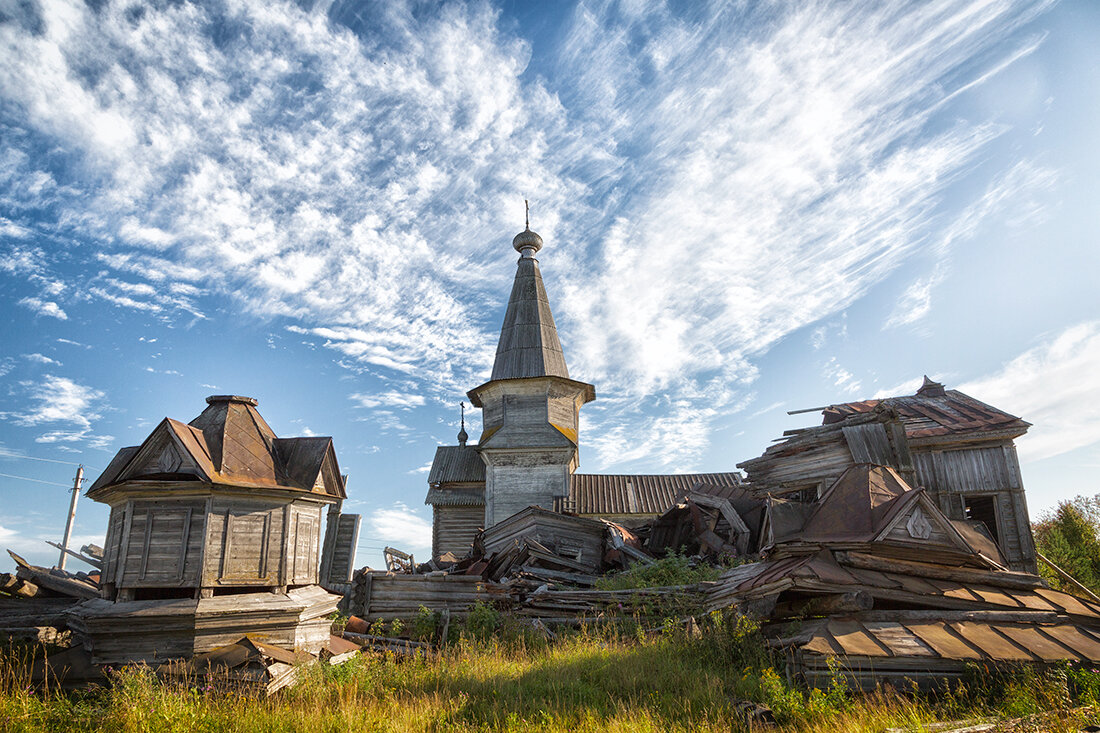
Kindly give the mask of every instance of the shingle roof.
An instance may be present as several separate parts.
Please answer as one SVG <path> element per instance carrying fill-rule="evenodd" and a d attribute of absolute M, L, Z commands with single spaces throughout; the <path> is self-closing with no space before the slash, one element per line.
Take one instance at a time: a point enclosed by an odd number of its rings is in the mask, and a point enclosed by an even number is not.
<path fill-rule="evenodd" d="M 512 290 L 502 327 L 491 378 L 493 380 L 554 376 L 570 378 L 537 261 L 529 256 L 519 260 Z"/>
<path fill-rule="evenodd" d="M 208 407 L 188 425 L 166 417 L 140 446 L 122 448 L 103 473 L 91 486 L 89 493 L 132 479 L 188 478 L 187 472 L 199 471 L 191 478 L 221 485 L 256 486 L 312 491 L 319 476 L 324 479 L 326 492 L 339 498 L 346 495 L 330 437 L 310 437 L 279 439 L 256 410 L 256 399 L 236 396 L 214 396 L 207 399 Z M 176 470 L 180 473 L 164 474 L 155 457 L 171 442 L 190 458 L 193 468 Z"/>
<path fill-rule="evenodd" d="M 646 514 L 660 514 L 669 509 L 677 496 L 692 489 L 698 484 L 704 484 L 703 490 L 709 493 L 727 487 L 737 487 L 740 483 L 740 476 L 737 472 L 722 473 L 651 475 L 620 475 L 574 474 L 570 478 L 569 505 L 565 505 L 559 500 L 558 505 L 580 514 L 611 515 Z"/>
<path fill-rule="evenodd" d="M 894 409 L 905 424 L 908 439 L 916 439 L 979 432 L 994 432 L 1021 435 L 1031 426 L 1026 421 L 984 403 L 956 390 L 948 390 L 926 378 L 926 384 L 914 395 L 869 400 L 831 405 L 823 410 L 823 425 L 833 424 L 853 415 L 871 412 L 880 405 Z"/>

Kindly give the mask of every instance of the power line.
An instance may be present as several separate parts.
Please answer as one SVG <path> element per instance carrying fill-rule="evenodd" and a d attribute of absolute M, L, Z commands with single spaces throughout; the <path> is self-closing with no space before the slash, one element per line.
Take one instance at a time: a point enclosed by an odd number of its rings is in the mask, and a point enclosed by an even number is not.
<path fill-rule="evenodd" d="M 32 460 L 66 465 L 77 466 L 83 465 L 85 468 L 89 468 L 95 470 L 100 470 L 99 468 L 88 464 L 83 464 L 74 462 L 23 455 L 0 450 L 0 458 L 11 458 Z"/>
<path fill-rule="evenodd" d="M 72 488 L 70 485 L 26 477 L 8 474 L 4 473 L 0 473 L 0 476 L 10 478 L 32 482 L 67 488 Z"/>

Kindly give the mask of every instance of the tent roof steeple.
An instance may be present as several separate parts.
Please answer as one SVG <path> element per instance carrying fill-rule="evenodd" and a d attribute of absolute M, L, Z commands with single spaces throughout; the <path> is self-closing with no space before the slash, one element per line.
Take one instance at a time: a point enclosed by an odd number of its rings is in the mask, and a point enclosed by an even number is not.
<path fill-rule="evenodd" d="M 535 254 L 543 246 L 542 238 L 530 229 L 528 220 L 527 228 L 513 239 L 513 246 L 521 253 L 514 282 L 502 327 L 491 378 L 496 380 L 551 376 L 570 378 L 556 327 Z"/>

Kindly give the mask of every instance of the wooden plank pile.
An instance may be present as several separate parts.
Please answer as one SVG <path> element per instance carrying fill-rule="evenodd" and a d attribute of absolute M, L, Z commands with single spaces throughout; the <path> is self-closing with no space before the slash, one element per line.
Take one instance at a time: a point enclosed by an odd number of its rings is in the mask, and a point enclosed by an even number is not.
<path fill-rule="evenodd" d="M 16 579 L 25 582 L 17 586 L 9 579 L 4 582 L 4 587 L 13 589 L 17 595 L 26 595 L 32 587 L 36 588 L 35 595 L 43 588 L 58 596 L 87 599 L 99 597 L 100 591 L 97 579 L 85 573 L 69 573 L 62 570 L 45 568 L 33 565 L 9 549 L 8 553 L 17 565 Z M 20 594 L 19 589 L 25 591 Z"/>
<path fill-rule="evenodd" d="M 683 551 L 688 555 L 702 554 L 714 558 L 743 557 L 756 548 L 750 548 L 751 533 L 749 528 L 728 499 L 693 491 L 685 495 L 653 523 L 646 547 L 652 552 L 660 554 L 670 551 Z"/>
<path fill-rule="evenodd" d="M 459 615 L 479 601 L 487 602 L 507 595 L 502 589 L 494 592 L 480 576 L 456 574 L 439 571 L 426 574 L 402 574 L 363 568 L 353 577 L 351 590 L 341 603 L 340 610 L 349 615 L 354 615 L 369 621 L 399 619 L 406 620 L 414 617 L 422 606 L 432 611 L 448 610 Z"/>

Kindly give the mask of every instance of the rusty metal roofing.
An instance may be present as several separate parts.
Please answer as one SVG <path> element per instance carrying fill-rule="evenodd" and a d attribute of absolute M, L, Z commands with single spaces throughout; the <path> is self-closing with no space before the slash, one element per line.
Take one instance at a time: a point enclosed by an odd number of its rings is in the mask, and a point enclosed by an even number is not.
<path fill-rule="evenodd" d="M 472 483 L 485 481 L 485 465 L 475 447 L 458 445 L 460 446 L 438 446 L 427 480 L 430 486 L 436 486 L 452 483 Z"/>
<path fill-rule="evenodd" d="M 495 380 L 551 376 L 570 378 L 537 260 L 524 256 L 519 260 L 512 290 L 502 327 L 491 378 Z"/>
<path fill-rule="evenodd" d="M 892 468 L 869 464 L 858 464 L 847 469 L 816 502 L 816 508 L 808 518 L 800 533 L 800 539 L 817 542 L 854 540 L 871 541 L 883 528 L 900 498 L 915 492 Z"/>
<path fill-rule="evenodd" d="M 907 438 L 915 439 L 971 433 L 992 432 L 1019 435 L 1025 433 L 1030 424 L 1020 418 L 997 409 L 956 390 L 946 390 L 936 383 L 927 382 L 916 395 L 876 399 L 832 405 L 823 410 L 823 425 L 833 424 L 854 415 L 872 412 L 880 406 L 894 409 L 905 424 Z"/>
<path fill-rule="evenodd" d="M 1053 662 L 1066 660 L 1079 661 L 1100 661 L 1100 633 L 1095 629 L 1075 624 L 1067 620 L 1015 622 L 1011 621 L 955 620 L 948 615 L 945 619 L 906 619 L 901 611 L 899 621 L 867 620 L 856 617 L 827 619 L 801 647 L 803 652 L 859 657 L 904 659 L 912 657 L 930 660 Z"/>
<path fill-rule="evenodd" d="M 701 490 L 709 493 L 729 487 L 738 487 L 741 481 L 739 472 L 723 473 L 646 475 L 619 475 L 575 474 L 571 475 L 568 503 L 558 502 L 558 509 L 565 508 L 582 515 L 600 515 L 661 514 L 671 507 L 676 497 L 702 484 Z"/>

